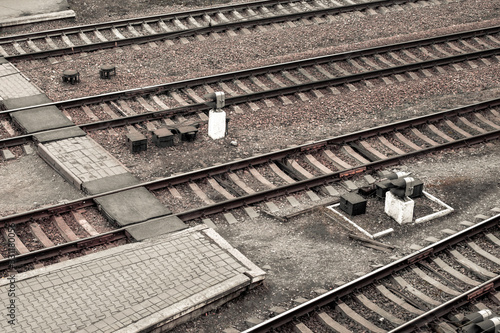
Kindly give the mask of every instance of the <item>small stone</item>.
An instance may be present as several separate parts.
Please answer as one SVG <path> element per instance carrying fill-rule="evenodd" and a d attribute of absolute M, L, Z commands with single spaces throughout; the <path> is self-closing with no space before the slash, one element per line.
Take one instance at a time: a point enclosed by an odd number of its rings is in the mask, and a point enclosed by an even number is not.
<path fill-rule="evenodd" d="M 23 145 L 23 149 L 25 154 L 30 155 L 32 155 L 34 152 L 33 148 L 29 145 Z"/>
<path fill-rule="evenodd" d="M 321 288 L 317 289 L 316 288 L 313 292 L 318 295 L 320 295 L 324 294 L 328 292 L 329 291 Z"/>
<path fill-rule="evenodd" d="M 266 265 L 262 266 L 262 269 L 267 271 L 270 270 L 271 270 L 271 266 L 269 265 Z"/>
<path fill-rule="evenodd" d="M 228 328 L 224 330 L 223 329 L 223 333 L 237 333 L 241 332 L 239 331 L 234 328 L 230 327 L 231 328 Z"/>
<path fill-rule="evenodd" d="M 271 307 L 270 312 L 271 312 L 275 315 L 278 315 L 286 311 L 287 310 L 283 308 L 278 306 L 276 306 L 272 308 Z"/>
<path fill-rule="evenodd" d="M 252 317 L 245 320 L 245 324 L 246 324 L 248 328 L 250 328 L 263 322 L 264 321 L 260 319 L 255 317 Z"/>
<path fill-rule="evenodd" d="M 299 297 L 295 299 L 294 298 L 293 302 L 298 305 L 301 304 L 302 304 L 308 301 L 308 299 L 301 297 Z"/>
<path fill-rule="evenodd" d="M 453 235 L 457 233 L 455 230 L 449 229 L 442 229 L 444 230 L 440 230 L 442 231 L 440 232 L 448 235 Z"/>
<path fill-rule="evenodd" d="M 419 245 L 415 244 L 413 244 L 410 246 L 410 250 L 417 251 L 422 249 L 423 247 Z"/>
<path fill-rule="evenodd" d="M 11 160 L 15 158 L 15 156 L 10 150 L 6 149 L 5 149 L 1 151 L 2 156 L 4 160 Z"/>
<path fill-rule="evenodd" d="M 238 146 L 238 144 L 236 140 L 232 141 L 229 143 L 233 146 Z"/>

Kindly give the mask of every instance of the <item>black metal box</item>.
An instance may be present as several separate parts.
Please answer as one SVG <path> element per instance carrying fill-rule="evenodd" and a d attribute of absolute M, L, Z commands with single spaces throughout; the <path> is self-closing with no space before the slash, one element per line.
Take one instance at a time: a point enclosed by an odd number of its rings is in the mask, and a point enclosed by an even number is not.
<path fill-rule="evenodd" d="M 181 136 L 181 140 L 184 141 L 194 141 L 196 137 L 198 130 L 199 129 L 193 126 L 180 126 L 182 127 L 178 127 L 177 130 Z"/>
<path fill-rule="evenodd" d="M 412 187 L 413 185 L 413 190 L 412 194 L 409 195 L 410 198 L 414 198 L 422 196 L 423 188 L 423 182 L 419 179 L 414 179 L 411 185 Z"/>
<path fill-rule="evenodd" d="M 153 132 L 153 142 L 156 146 L 161 147 L 166 147 L 173 146 L 174 144 L 174 135 L 169 129 L 165 128 L 161 128 L 154 131 Z"/>
<path fill-rule="evenodd" d="M 385 195 L 391 185 L 391 181 L 389 180 L 385 180 L 375 183 L 376 190 L 376 194 L 377 198 L 381 199 L 385 199 Z"/>
<path fill-rule="evenodd" d="M 348 214 L 353 216 L 363 214 L 366 212 L 366 206 L 367 200 L 361 196 L 355 193 L 347 193 L 340 196 L 340 209 Z"/>
<path fill-rule="evenodd" d="M 132 132 L 128 134 L 127 135 L 127 141 L 129 148 L 132 153 L 144 151 L 148 150 L 147 149 L 147 138 L 142 134 L 138 132 Z"/>

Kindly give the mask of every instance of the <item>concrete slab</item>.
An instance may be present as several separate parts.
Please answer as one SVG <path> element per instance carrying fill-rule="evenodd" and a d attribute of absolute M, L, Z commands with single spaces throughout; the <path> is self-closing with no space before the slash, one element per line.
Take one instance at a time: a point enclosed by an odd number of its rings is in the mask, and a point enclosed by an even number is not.
<path fill-rule="evenodd" d="M 54 106 L 48 106 L 44 107 L 39 107 L 23 111 L 19 111 L 11 113 L 10 114 L 12 118 L 26 134 L 66 127 L 74 126 L 74 123 L 64 116 L 58 108 Z M 4 103 L 8 101 L 4 101 Z"/>
<path fill-rule="evenodd" d="M 75 17 L 75 13 L 70 8 L 66 0 L 2 0 L 1 4 L 0 19 L 0 27 L 11 26 L 51 20 L 73 18 Z"/>
<path fill-rule="evenodd" d="M 176 216 L 171 215 L 154 219 L 138 224 L 131 226 L 126 229 L 133 238 L 138 241 L 142 241 L 146 239 L 151 238 L 181 230 L 186 229 L 188 226 L 181 220 Z"/>
<path fill-rule="evenodd" d="M 16 307 L 21 310 L 16 312 L 16 321 L 14 327 L 16 332 L 133 332 L 166 331 L 181 323 L 219 306 L 250 288 L 257 286 L 265 277 L 265 273 L 217 234 L 214 230 L 203 225 L 150 239 L 117 247 L 16 275 Z M 0 331 L 9 332 L 13 329 L 6 319 L 0 322 Z M 9 297 L 7 292 L 0 294 L 0 304 L 9 304 Z M 11 281 L 7 279 L 0 279 L 0 289 L 6 289 Z"/>
<path fill-rule="evenodd" d="M 71 127 L 65 127 L 61 129 L 53 130 L 40 133 L 34 135 L 35 140 L 41 143 L 43 143 L 65 139 L 73 137 L 85 136 L 88 134 L 76 125 Z"/>
<path fill-rule="evenodd" d="M 170 210 L 166 207 L 144 187 L 143 187 L 133 189 L 97 198 L 95 200 L 101 208 L 104 215 L 110 220 L 120 226 L 125 226 L 136 223 L 171 214 Z"/>
<path fill-rule="evenodd" d="M 82 183 L 82 189 L 87 193 L 92 195 L 106 192 L 139 184 L 140 180 L 133 175 L 129 173 L 122 173 L 124 174 L 115 175 L 95 180 Z"/>
<path fill-rule="evenodd" d="M 48 98 L 45 94 L 37 93 L 39 94 L 34 94 L 31 96 L 22 97 L 18 98 L 4 99 L 3 103 L 7 110 L 17 109 L 19 108 L 31 106 L 35 105 L 39 105 L 43 104 L 52 103 L 53 101 Z"/>

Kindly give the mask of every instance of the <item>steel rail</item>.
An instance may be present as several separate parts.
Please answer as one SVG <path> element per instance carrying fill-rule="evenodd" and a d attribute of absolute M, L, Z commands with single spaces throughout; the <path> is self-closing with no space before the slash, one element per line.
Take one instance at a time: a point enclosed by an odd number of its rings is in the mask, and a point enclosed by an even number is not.
<path fill-rule="evenodd" d="M 243 207 L 273 198 L 313 188 L 319 186 L 335 182 L 345 177 L 346 178 L 361 171 L 374 170 L 398 164 L 405 159 L 445 149 L 467 146 L 481 142 L 490 141 L 500 138 L 500 130 L 496 130 L 488 133 L 431 147 L 417 151 L 376 161 L 340 171 L 327 174 L 286 185 L 225 201 L 182 213 L 176 214 L 181 220 L 185 221 L 227 211 L 233 209 Z M 156 188 L 157 184 L 143 185 L 149 189 Z M 164 187 L 173 182 L 165 181 L 160 180 Z M 182 175 L 174 181 L 184 178 Z M 210 173 L 205 176 L 210 176 Z M 186 176 L 189 180 L 189 176 Z"/>
<path fill-rule="evenodd" d="M 124 228 L 119 229 L 108 232 L 102 234 L 57 245 L 52 247 L 44 248 L 24 254 L 19 254 L 12 258 L 5 258 L 0 261 L 0 271 L 1 271 L 30 264 L 41 260 L 50 259 L 59 256 L 83 250 L 90 247 L 97 246 L 124 239 L 130 239 L 131 237 Z"/>
<path fill-rule="evenodd" d="M 465 139 L 394 157 L 345 170 L 306 180 L 245 196 L 173 215 L 185 221 L 253 204 L 276 197 L 334 182 L 356 173 L 361 170 L 376 169 L 386 166 L 396 164 L 403 159 L 443 149 L 462 146 L 500 138 L 500 130 Z M 94 199 L 103 196 L 138 187 L 145 186 L 148 190 L 161 188 L 173 183 L 167 181 L 174 179 L 190 179 L 188 174 L 178 177 L 171 177 L 166 180 L 148 182 L 88 197 L 68 203 L 40 209 L 30 212 L 8 216 L 0 219 L 0 227 L 23 222 L 39 217 L 43 217 L 79 208 L 95 205 Z M 83 239 L 73 242 L 62 244 L 55 247 L 47 248 L 17 256 L 15 265 L 19 266 L 39 260 L 53 257 L 61 254 L 78 251 L 85 247 L 97 245 L 127 237 L 126 227 L 103 234 Z M 12 262 L 7 258 L 0 261 L 0 269 L 6 269 Z M 210 176 L 210 172 L 205 169 L 205 177 Z M 471 233 L 465 236 L 470 237 Z"/>
<path fill-rule="evenodd" d="M 63 35 L 76 34 L 82 32 L 92 32 L 97 29 L 128 26 L 136 24 L 156 22 L 162 20 L 181 19 L 194 16 L 217 13 L 223 11 L 225 12 L 240 9 L 252 8 L 264 6 L 270 6 L 283 3 L 306 2 L 310 2 L 314 0 L 264 0 L 260 1 L 210 7 L 186 11 L 155 15 L 119 20 L 68 27 L 59 29 L 55 29 L 28 33 L 19 35 L 15 35 L 0 37 L 0 44 L 5 44 L 14 41 L 23 41 L 35 38 L 56 37 Z"/>
<path fill-rule="evenodd" d="M 422 62 L 383 69 L 340 77 L 333 78 L 273 89 L 241 95 L 228 97 L 225 99 L 226 106 L 236 105 L 269 98 L 273 98 L 307 91 L 335 86 L 341 86 L 347 84 L 399 74 L 440 66 L 481 58 L 489 57 L 500 54 L 500 48 L 496 48 L 487 50 Z M 207 111 L 211 108 L 203 103 L 195 103 L 187 106 L 145 113 L 119 118 L 80 125 L 83 130 L 93 130 L 134 124 L 150 120 L 154 120 L 169 115 L 184 115 L 196 112 Z"/>
<path fill-rule="evenodd" d="M 145 186 L 150 190 L 154 190 L 194 180 L 221 174 L 226 172 L 239 170 L 268 162 L 281 160 L 287 156 L 317 149 L 330 145 L 342 144 L 404 129 L 417 125 L 435 122 L 443 119 L 492 108 L 500 105 L 500 98 L 497 98 L 461 107 L 430 114 L 376 127 L 347 134 L 298 146 L 243 159 L 235 162 L 231 162 L 157 180 L 143 183 L 121 189 L 79 199 L 63 204 L 56 205 L 46 208 L 37 209 L 30 212 L 11 215 L 6 217 L 0 218 L 0 228 L 9 223 L 22 223 L 35 218 L 42 218 L 74 209 L 82 208 L 95 205 L 93 199 L 106 195 L 138 187 Z M 475 142 L 479 142 L 483 140 L 493 140 L 496 131 L 434 147 L 439 147 L 458 142 L 463 142 L 464 145 L 469 143 L 463 140 L 480 140 Z M 493 138 L 488 137 L 489 133 L 493 133 Z"/>
<path fill-rule="evenodd" d="M 323 175 L 313 178 L 278 187 L 274 189 L 263 191 L 203 207 L 182 213 L 176 214 L 181 220 L 185 221 L 252 204 L 272 198 L 334 182 L 362 170 L 374 170 L 397 164 L 402 160 L 440 150 L 465 146 L 498 139 L 500 135 L 500 129 L 475 136 L 454 141 L 412 152 L 365 164 L 348 169 Z M 0 218 L 0 228 L 10 224 L 19 224 L 37 218 L 47 217 L 54 214 L 58 214 L 72 210 L 95 205 L 94 199 L 104 196 L 140 187 L 145 187 L 151 191 L 166 187 L 220 174 L 229 171 L 233 171 L 257 164 L 280 159 L 299 149 L 306 150 L 321 147 L 314 143 L 285 150 L 231 163 L 224 164 L 158 180 L 143 183 L 79 199 L 66 203 L 38 209 L 28 212 L 11 215 Z"/>
<path fill-rule="evenodd" d="M 77 107 L 86 104 L 95 104 L 118 99 L 119 98 L 131 98 L 138 95 L 144 95 L 171 90 L 179 89 L 213 83 L 226 80 L 236 79 L 275 72 L 337 61 L 341 61 L 358 57 L 366 56 L 416 47 L 480 36 L 500 33 L 500 26 L 493 27 L 446 35 L 381 46 L 365 49 L 350 51 L 300 60 L 231 72 L 217 74 L 203 77 L 184 80 L 150 86 L 130 89 L 108 93 L 85 97 L 18 108 L 9 110 L 0 111 L 0 114 L 8 113 L 30 109 L 38 107 L 53 106 L 68 108 L 71 107 Z M 454 57 L 447 57 L 425 62 L 426 63 L 443 59 L 449 59 Z M 487 52 L 494 49 L 487 50 L 478 52 Z M 378 71 L 373 71 L 368 73 L 374 73 Z M 405 66 L 399 66 L 395 68 L 404 67 Z M 322 82 L 331 80 L 323 80 Z M 390 69 L 383 69 L 386 71 Z"/>
<path fill-rule="evenodd" d="M 468 60 L 495 55 L 500 53 L 500 48 L 496 48 L 487 50 L 427 61 L 356 74 L 340 77 L 312 82 L 280 88 L 231 97 L 227 97 L 226 102 L 228 106 L 254 101 L 302 92 L 314 89 L 323 88 L 331 86 L 339 86 L 348 83 L 353 83 L 369 79 L 374 79 L 395 74 L 408 72 Z M 168 115 L 185 115 L 202 111 L 208 111 L 210 108 L 203 103 L 197 103 L 185 106 L 169 109 L 143 113 L 130 116 L 84 124 L 78 126 L 86 131 L 137 124 L 146 121 L 158 119 L 162 118 Z M 145 95 L 145 90 L 150 88 L 138 88 L 136 89 L 58 102 L 49 103 L 2 111 L 0 113 L 11 113 L 34 108 L 52 105 L 62 107 L 76 106 L 86 104 L 90 101 L 93 103 L 97 103 L 115 99 L 127 95 L 137 95 L 139 90 Z M 3 139 L 0 139 L 0 147 L 9 147 L 19 145 L 29 141 L 35 133 Z M 162 86 L 168 86 L 172 89 L 179 89 L 179 83 L 183 87 L 190 86 L 186 81 L 200 80 L 198 79 L 193 79 L 167 84 Z M 222 75 L 234 74 L 235 73 L 228 73 Z M 153 89 L 157 89 L 155 85 Z"/>
<path fill-rule="evenodd" d="M 414 332 L 416 328 L 421 327 L 436 320 L 436 318 L 441 318 L 448 314 L 452 311 L 473 301 L 484 295 L 494 291 L 500 286 L 500 274 L 497 277 L 493 278 L 462 294 L 423 314 L 388 332 L 389 333 L 393 333 Z"/>
<path fill-rule="evenodd" d="M 418 0 L 380 0 L 378 1 L 337 7 L 327 8 L 290 14 L 278 15 L 268 17 L 252 19 L 245 19 L 238 21 L 220 24 L 209 25 L 205 27 L 182 30 L 139 36 L 130 37 L 122 39 L 116 39 L 109 41 L 89 44 L 85 44 L 62 48 L 8 56 L 4 58 L 11 61 L 24 60 L 34 60 L 51 56 L 58 56 L 69 55 L 81 52 L 90 52 L 115 47 L 152 42 L 167 39 L 186 37 L 201 34 L 207 34 L 215 32 L 221 32 L 263 25 L 293 21 L 303 18 L 309 18 L 318 16 L 331 15 L 360 10 L 373 9 L 382 6 L 387 6 L 420 1 Z"/>
<path fill-rule="evenodd" d="M 500 215 L 497 215 L 482 222 L 463 230 L 436 243 L 428 246 L 420 250 L 370 273 L 298 306 L 244 331 L 243 333 L 248 333 L 267 332 L 277 328 L 299 317 L 319 308 L 333 303 L 340 298 L 349 295 L 354 291 L 368 286 L 374 282 L 385 278 L 393 274 L 430 256 L 440 252 L 488 229 L 497 226 L 500 221 Z"/>

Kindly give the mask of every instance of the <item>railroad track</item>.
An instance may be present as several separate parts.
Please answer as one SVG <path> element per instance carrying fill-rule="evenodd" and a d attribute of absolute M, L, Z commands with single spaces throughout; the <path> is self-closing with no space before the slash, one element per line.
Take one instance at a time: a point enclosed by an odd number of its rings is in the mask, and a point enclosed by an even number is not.
<path fill-rule="evenodd" d="M 481 103 L 436 113 L 308 144 L 161 179 L 85 198 L 68 203 L 20 214 L 0 218 L 0 228 L 7 228 L 9 224 L 25 225 L 18 230 L 28 230 L 26 223 L 45 223 L 63 214 L 71 214 L 80 209 L 95 209 L 95 198 L 141 186 L 146 187 L 178 217 L 184 221 L 204 218 L 212 214 L 224 213 L 229 223 L 235 220 L 230 210 L 241 208 L 251 217 L 263 211 L 279 215 L 277 205 L 272 201 L 282 199 L 289 204 L 294 205 L 293 193 L 306 193 L 311 202 L 322 202 L 336 198 L 342 193 L 352 189 L 350 184 L 341 181 L 382 168 L 400 163 L 404 159 L 454 147 L 475 144 L 497 139 L 500 135 L 500 98 Z M 125 228 L 59 245 L 19 255 L 17 259 L 18 265 L 50 257 L 66 251 L 80 251 L 86 246 L 74 244 L 106 243 L 115 237 L 126 238 Z M 372 181 L 360 179 L 359 186 L 367 186 Z M 9 260 L 0 260 L 0 270 L 4 269 Z"/>
<path fill-rule="evenodd" d="M 394 84 L 408 80 L 415 80 L 447 72 L 493 65 L 499 62 L 500 26 L 484 29 L 347 52 L 268 66 L 128 90 L 45 104 L 58 106 L 65 115 L 86 131 L 105 129 L 127 125 L 128 130 L 139 130 L 145 134 L 161 127 L 175 128 L 184 124 L 206 122 L 208 109 L 201 95 L 223 90 L 227 94 L 226 103 L 227 107 L 237 113 L 278 105 L 287 105 L 295 102 L 335 95 L 380 84 Z M 10 123 L 8 113 L 27 109 L 31 107 L 0 112 L 3 117 L 0 128 L 0 148 L 13 147 L 29 141 L 30 135 L 16 135 L 15 124 Z"/>
<path fill-rule="evenodd" d="M 500 221 L 500 213 L 486 220 L 430 245 L 414 253 L 276 316 L 243 332 L 245 333 L 264 332 L 320 332 L 332 330 L 336 332 L 430 332 L 454 332 L 464 323 L 456 321 L 456 325 L 451 324 L 451 317 L 444 317 L 451 314 L 458 318 L 457 313 L 469 313 L 488 308 L 496 311 L 500 295 L 495 289 L 500 285 L 500 231 L 497 226 Z"/>
<path fill-rule="evenodd" d="M 50 214 L 39 215 L 37 219 L 26 220 L 22 223 L 6 225 L 1 229 L 1 242 L 0 260 L 8 260 L 9 256 L 7 240 L 15 246 L 16 255 L 35 254 L 37 260 L 26 262 L 22 260 L 16 264 L 25 269 L 35 268 L 43 266 L 40 260 L 47 259 L 53 259 L 56 255 L 59 261 L 64 261 L 74 256 L 75 252 L 88 253 L 87 251 L 94 251 L 99 247 L 104 249 L 123 244 L 127 241 L 127 235 L 123 233 L 112 233 L 108 235 L 108 231 L 115 230 L 98 211 L 92 202 L 88 203 L 82 202 L 77 206 L 70 206 L 75 209 L 65 209 L 64 211 L 52 210 Z M 87 239 L 97 236 L 96 240 Z M 42 254 L 36 255 L 40 250 Z"/>
<path fill-rule="evenodd" d="M 396 0 L 381 0 L 368 2 L 347 0 L 269 0 L 222 6 L 169 14 L 152 16 L 44 31 L 0 38 L 0 55 L 11 61 L 30 60 L 48 58 L 52 62 L 58 62 L 54 57 L 129 45 L 136 48 L 140 48 L 139 44 L 148 43 L 153 47 L 158 46 L 153 43 L 164 42 L 171 44 L 175 41 L 186 43 L 191 39 L 203 40 L 210 36 L 221 39 L 220 34 L 237 35 L 237 33 L 250 34 L 253 29 L 265 30 L 270 28 L 279 29 L 287 26 L 293 27 L 299 24 L 318 24 L 334 20 L 336 15 L 355 12 L 361 15 L 383 13 L 395 10 L 404 10 L 405 7 L 412 8 L 438 4 L 444 1 Z"/>

